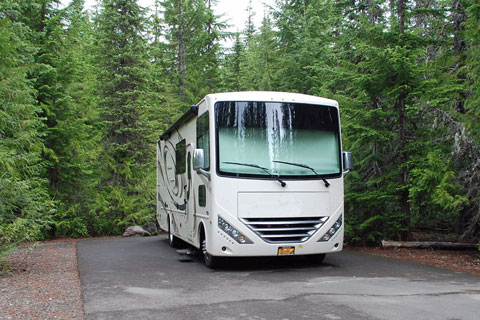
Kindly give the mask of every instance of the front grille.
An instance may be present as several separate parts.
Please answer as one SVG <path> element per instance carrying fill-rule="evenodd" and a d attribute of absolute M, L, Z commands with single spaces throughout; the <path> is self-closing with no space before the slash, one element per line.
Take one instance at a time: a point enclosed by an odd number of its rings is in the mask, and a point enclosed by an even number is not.
<path fill-rule="evenodd" d="M 297 217 L 293 218 L 243 218 L 242 221 L 265 241 L 271 243 L 306 242 L 328 219 L 328 217 Z"/>

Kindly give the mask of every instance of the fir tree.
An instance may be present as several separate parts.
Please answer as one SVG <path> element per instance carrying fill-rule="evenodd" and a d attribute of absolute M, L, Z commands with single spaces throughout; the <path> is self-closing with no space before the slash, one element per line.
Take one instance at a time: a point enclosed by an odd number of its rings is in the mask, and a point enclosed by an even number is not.
<path fill-rule="evenodd" d="M 248 43 L 248 49 L 245 55 L 245 63 L 244 67 L 245 77 L 242 82 L 241 87 L 247 90 L 275 90 L 274 81 L 278 68 L 277 60 L 278 56 L 277 41 L 271 18 L 265 17 L 262 22 L 259 33 L 251 37 Z"/>
<path fill-rule="evenodd" d="M 219 65 L 219 55 L 220 51 L 219 42 L 223 37 L 221 30 L 226 26 L 218 21 L 218 17 L 213 14 L 213 1 L 194 0 L 190 1 L 182 0 L 169 0 L 163 2 L 165 22 L 167 26 L 166 37 L 168 41 L 168 49 L 170 65 L 170 78 L 176 79 L 178 96 L 183 103 L 190 104 L 198 102 L 206 93 L 216 91 L 220 84 L 218 71 Z"/>
<path fill-rule="evenodd" d="M 146 41 L 143 36 L 146 21 L 144 11 L 134 0 L 106 0 L 102 4 L 103 8 L 98 19 L 98 50 L 97 54 L 98 64 L 99 94 L 102 118 L 104 122 L 104 134 L 100 159 L 101 171 L 100 191 L 97 201 L 98 225 L 103 227 L 102 233 L 120 232 L 121 228 L 130 223 L 143 223 L 151 219 L 151 207 L 147 204 L 150 202 L 145 189 L 146 179 L 149 175 L 149 165 L 153 156 L 153 147 L 145 137 L 149 136 L 145 131 L 148 126 L 145 122 L 146 102 L 149 86 L 149 66 L 147 58 Z"/>
<path fill-rule="evenodd" d="M 244 43 L 240 37 L 240 33 L 236 33 L 234 43 L 230 53 L 225 56 L 222 63 L 223 70 L 222 71 L 223 82 L 222 87 L 223 91 L 244 91 L 244 80 L 246 77 L 244 69 L 245 65 L 245 59 L 246 51 Z"/>
<path fill-rule="evenodd" d="M 45 178 L 45 168 L 41 156 L 41 152 L 44 146 L 41 140 L 41 133 L 42 123 L 38 115 L 41 111 L 36 105 L 34 100 L 35 90 L 29 77 L 34 65 L 35 48 L 31 42 L 32 30 L 21 21 L 25 3 L 20 3 L 12 1 L 4 1 L 0 5 L 0 183 L 0 257 L 11 247 L 23 241 L 30 241 L 44 238 L 47 230 L 51 227 L 51 216 L 54 208 L 48 193 L 48 183 Z"/>
<path fill-rule="evenodd" d="M 57 75 L 57 84 L 63 88 L 64 95 L 63 110 L 58 113 L 56 131 L 59 136 L 55 141 L 58 172 L 59 179 L 56 183 L 55 197 L 60 200 L 58 213 L 55 218 L 58 233 L 75 236 L 82 235 L 95 234 L 95 228 L 92 215 L 96 190 L 99 181 L 96 160 L 99 153 L 99 140 L 100 134 L 98 124 L 99 118 L 97 106 L 97 99 L 94 92 L 96 81 L 92 52 L 93 44 L 93 24 L 89 19 L 87 13 L 83 11 L 84 0 L 73 0 L 69 6 L 62 10 L 63 19 L 62 26 L 63 31 L 61 51 L 58 56 Z"/>

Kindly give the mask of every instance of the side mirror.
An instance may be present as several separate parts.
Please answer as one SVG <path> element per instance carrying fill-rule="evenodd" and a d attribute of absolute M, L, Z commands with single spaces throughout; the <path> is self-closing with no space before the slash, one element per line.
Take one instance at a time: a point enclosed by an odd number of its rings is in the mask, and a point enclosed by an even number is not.
<path fill-rule="evenodd" d="M 203 169 L 205 165 L 205 159 L 204 150 L 202 149 L 195 149 L 193 155 L 193 169 L 196 170 Z"/>
<path fill-rule="evenodd" d="M 209 181 L 211 177 L 210 173 L 205 170 L 204 171 L 205 165 L 205 153 L 203 149 L 195 149 L 193 155 L 193 169 L 200 175 L 207 177 Z"/>
<path fill-rule="evenodd" d="M 350 171 L 354 169 L 353 157 L 351 153 L 352 152 L 343 152 L 343 164 L 344 176 L 348 174 Z"/>

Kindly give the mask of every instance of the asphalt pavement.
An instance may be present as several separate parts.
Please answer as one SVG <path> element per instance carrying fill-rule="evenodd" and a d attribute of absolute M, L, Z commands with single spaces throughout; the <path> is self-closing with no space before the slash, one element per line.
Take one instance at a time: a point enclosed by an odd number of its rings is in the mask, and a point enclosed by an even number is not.
<path fill-rule="evenodd" d="M 100 239 L 83 240 L 78 242 L 78 264 L 87 319 L 243 320 L 352 319 L 358 320 L 369 319 L 409 320 L 416 319 L 467 319 L 480 320 L 480 277 L 387 258 L 346 251 L 328 255 L 322 265 L 316 265 L 301 257 L 290 259 L 230 259 L 221 269 L 211 270 L 204 265 L 200 258 L 180 255 L 169 246 L 165 235 L 155 237 Z"/>

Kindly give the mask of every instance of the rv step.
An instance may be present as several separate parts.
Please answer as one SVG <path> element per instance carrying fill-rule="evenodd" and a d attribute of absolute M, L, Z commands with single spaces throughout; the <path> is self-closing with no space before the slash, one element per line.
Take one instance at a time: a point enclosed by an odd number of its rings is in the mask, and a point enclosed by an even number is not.
<path fill-rule="evenodd" d="M 178 253 L 176 254 L 190 256 L 195 255 L 197 254 L 197 250 L 191 249 L 179 249 L 175 251 Z"/>

